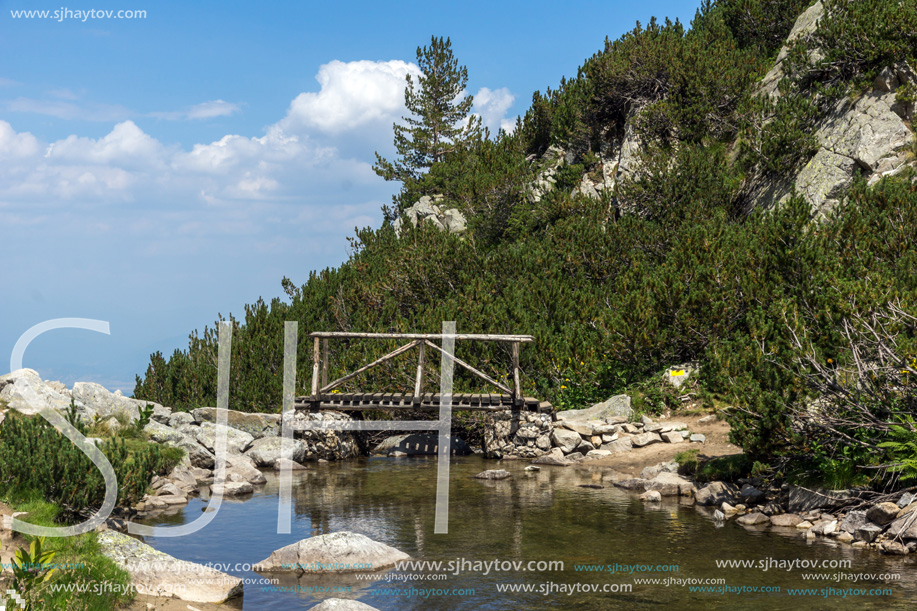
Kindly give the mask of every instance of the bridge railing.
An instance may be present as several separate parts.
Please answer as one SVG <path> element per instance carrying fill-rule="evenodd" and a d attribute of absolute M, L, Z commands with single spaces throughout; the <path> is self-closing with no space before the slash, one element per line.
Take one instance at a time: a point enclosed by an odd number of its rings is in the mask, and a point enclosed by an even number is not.
<path fill-rule="evenodd" d="M 424 393 L 424 370 L 426 355 L 426 348 L 431 348 L 463 368 L 512 397 L 513 406 L 517 408 L 524 403 L 520 380 L 519 358 L 522 344 L 534 341 L 534 337 L 527 335 L 460 334 L 447 336 L 457 341 L 476 341 L 509 343 L 511 348 L 512 366 L 512 382 L 510 387 L 496 380 L 454 355 L 446 353 L 434 340 L 441 340 L 446 336 L 439 334 L 363 333 L 343 332 L 314 332 L 309 335 L 314 339 L 313 354 L 313 368 L 310 401 L 318 403 L 324 395 L 339 387 L 346 382 L 380 364 L 416 348 L 418 352 L 418 360 L 413 399 L 414 404 L 419 404 Z M 396 339 L 409 340 L 407 344 L 403 345 L 374 361 L 329 383 L 329 339 Z"/>

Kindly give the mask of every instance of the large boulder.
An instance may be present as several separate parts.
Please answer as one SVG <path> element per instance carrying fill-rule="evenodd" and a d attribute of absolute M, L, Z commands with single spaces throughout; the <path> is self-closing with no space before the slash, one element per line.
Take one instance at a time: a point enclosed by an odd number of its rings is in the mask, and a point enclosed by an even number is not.
<path fill-rule="evenodd" d="M 304 461 L 307 453 L 306 445 L 302 440 L 295 439 L 288 441 L 289 447 L 282 453 L 283 437 L 264 437 L 253 442 L 245 455 L 252 459 L 258 468 L 272 468 L 277 459 L 286 458 L 300 463 Z"/>
<path fill-rule="evenodd" d="M 344 531 L 305 539 L 276 550 L 267 558 L 253 566 L 255 570 L 266 572 L 276 571 L 280 572 L 289 571 L 299 574 L 308 573 L 332 573 L 368 571 L 376 571 L 391 567 L 397 562 L 409 559 L 409 555 L 385 544 L 377 542 L 361 534 Z"/>
<path fill-rule="evenodd" d="M 355 600 L 332 598 L 325 600 L 319 604 L 309 609 L 308 611 L 378 611 L 378 609 Z"/>
<path fill-rule="evenodd" d="M 243 587 L 242 580 L 209 567 L 177 559 L 125 534 L 108 529 L 97 536 L 102 553 L 111 559 L 121 568 L 129 573 L 131 582 L 138 593 L 151 596 L 174 597 L 190 602 L 220 604 L 231 598 L 241 595 Z"/>
<path fill-rule="evenodd" d="M 87 382 L 78 382 L 73 385 L 71 393 L 82 419 L 90 420 L 96 417 L 102 420 L 112 416 L 119 418 L 126 418 L 133 422 L 140 419 L 140 409 L 149 405 L 153 407 L 153 413 L 163 413 L 162 406 L 154 402 L 134 399 L 124 397 L 120 391 L 112 393 L 99 384 Z"/>
<path fill-rule="evenodd" d="M 185 434 L 161 423 L 156 421 L 150 421 L 144 428 L 144 430 L 152 441 L 159 443 L 174 445 L 183 440 L 186 436 Z"/>
<path fill-rule="evenodd" d="M 723 502 L 734 504 L 738 493 L 738 489 L 735 485 L 723 482 L 717 481 L 709 483 L 696 492 L 695 499 L 695 503 L 705 506 L 721 506 Z"/>
<path fill-rule="evenodd" d="M 574 451 L 578 445 L 582 442 L 581 436 L 576 432 L 563 428 L 557 428 L 552 432 L 551 439 L 554 446 L 560 448 L 564 454 L 568 454 Z"/>
<path fill-rule="evenodd" d="M 209 422 L 202 422 L 200 426 L 195 430 L 194 435 L 198 442 L 215 454 L 218 435 L 226 434 L 226 449 L 228 453 L 241 454 L 251 446 L 254 439 L 252 435 L 229 426 L 222 425 Z"/>
<path fill-rule="evenodd" d="M 227 410 L 227 426 L 251 435 L 255 440 L 264 437 L 280 436 L 281 414 L 248 413 L 231 410 Z M 217 423 L 217 407 L 201 407 L 191 412 L 194 422 L 201 423 Z"/>
<path fill-rule="evenodd" d="M 0 400 L 6 403 L 8 407 L 27 415 L 34 415 L 46 407 L 49 407 L 63 413 L 69 408 L 71 401 L 71 395 L 66 386 L 58 382 L 44 382 L 36 371 L 25 368 L 0 376 Z"/>
<path fill-rule="evenodd" d="M 166 441 L 164 444 L 182 449 L 188 457 L 190 464 L 194 467 L 205 469 L 213 469 L 215 464 L 215 456 L 189 435 L 183 434 L 182 438 L 177 441 Z"/>
<path fill-rule="evenodd" d="M 647 481 L 646 486 L 646 490 L 656 490 L 663 496 L 692 496 L 695 492 L 695 486 L 689 481 L 674 473 L 666 472 L 662 472 L 652 479 Z"/>
<path fill-rule="evenodd" d="M 633 413 L 631 406 L 631 398 L 625 394 L 614 396 L 603 402 L 595 404 L 589 408 L 577 410 L 567 410 L 558 412 L 556 417 L 558 421 L 569 422 L 573 421 L 582 422 L 586 422 L 591 420 L 604 421 L 613 418 L 630 418 Z"/>

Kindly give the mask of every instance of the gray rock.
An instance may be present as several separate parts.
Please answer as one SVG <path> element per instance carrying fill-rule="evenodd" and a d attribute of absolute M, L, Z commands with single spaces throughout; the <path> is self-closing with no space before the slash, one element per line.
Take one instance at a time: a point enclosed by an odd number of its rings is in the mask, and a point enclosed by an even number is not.
<path fill-rule="evenodd" d="M 648 480 L 640 478 L 630 478 L 628 479 L 621 480 L 614 482 L 614 486 L 628 490 L 646 492 Z"/>
<path fill-rule="evenodd" d="M 897 503 L 883 502 L 868 509 L 866 513 L 867 520 L 882 526 L 889 524 L 897 517 L 899 510 Z"/>
<path fill-rule="evenodd" d="M 62 390 L 50 383 L 43 382 L 37 372 L 31 369 L 21 369 L 0 377 L 0 400 L 6 403 L 8 407 L 26 415 L 34 415 L 47 406 L 64 414 L 70 405 L 71 395 L 65 386 Z"/>
<path fill-rule="evenodd" d="M 224 497 L 242 496 L 253 492 L 253 488 L 252 484 L 246 481 L 226 481 L 212 484 L 211 491 L 211 495 L 220 495 Z"/>
<path fill-rule="evenodd" d="M 536 438 L 535 443 L 536 447 L 542 451 L 546 451 L 550 450 L 551 446 L 551 440 L 550 436 L 546 434 L 543 434 Z"/>
<path fill-rule="evenodd" d="M 289 459 L 283 458 L 278 458 L 273 465 L 273 469 L 276 471 L 282 470 L 285 466 L 289 465 L 289 468 L 294 471 L 299 470 L 306 470 L 306 467 L 299 463 Z"/>
<path fill-rule="evenodd" d="M 762 80 L 759 92 L 773 97 L 781 96 L 778 86 L 784 75 L 783 62 L 789 54 L 791 43 L 800 38 L 804 39 L 816 31 L 818 23 L 824 14 L 824 6 L 820 0 L 798 17 L 784 45 L 780 51 L 773 67 Z"/>
<path fill-rule="evenodd" d="M 98 540 L 102 553 L 113 561 L 121 568 L 129 573 L 131 582 L 139 594 L 166 597 L 174 596 L 188 602 L 221 604 L 227 600 L 242 594 L 242 580 L 209 567 L 176 559 L 132 537 L 113 530 L 107 530 L 98 534 Z"/>
<path fill-rule="evenodd" d="M 270 556 L 253 567 L 256 570 L 266 572 L 325 573 L 356 572 L 365 570 L 338 566 L 341 564 L 350 565 L 369 565 L 375 571 L 391 567 L 396 563 L 411 558 L 406 554 L 385 544 L 373 541 L 364 535 L 345 531 L 305 539 L 274 551 Z"/>
<path fill-rule="evenodd" d="M 695 498 L 696 503 L 705 506 L 719 506 L 725 502 L 735 505 L 738 489 L 733 484 L 717 481 L 709 483 L 697 491 Z"/>
<path fill-rule="evenodd" d="M 888 535 L 892 537 L 907 539 L 917 539 L 917 514 L 911 513 L 902 516 L 894 520 L 888 527 Z"/>
<path fill-rule="evenodd" d="M 867 523 L 866 515 L 866 511 L 850 511 L 841 523 L 839 527 L 840 530 L 848 533 L 853 534 L 857 531 L 857 529 L 863 526 Z"/>
<path fill-rule="evenodd" d="M 870 543 L 874 541 L 882 531 L 882 527 L 872 523 L 868 523 L 858 528 L 854 534 L 855 540 Z"/>
<path fill-rule="evenodd" d="M 626 437 L 624 438 L 620 438 L 615 441 L 608 443 L 602 445 L 600 449 L 610 451 L 608 452 L 615 453 L 630 451 L 633 447 L 632 438 Z"/>
<path fill-rule="evenodd" d="M 309 609 L 309 611 L 379 611 L 378 609 L 361 602 L 355 600 L 347 599 L 330 598 L 323 601 L 319 604 Z"/>
<path fill-rule="evenodd" d="M 279 437 L 264 437 L 254 441 L 249 450 L 245 451 L 245 455 L 252 459 L 257 467 L 262 468 L 271 468 L 279 458 L 287 458 L 297 462 L 303 462 L 306 455 L 307 448 L 303 441 L 296 439 L 289 441 L 287 450 L 281 455 L 281 451 L 284 440 Z"/>
<path fill-rule="evenodd" d="M 150 440 L 158 443 L 175 444 L 185 438 L 185 434 L 152 419 L 143 429 L 146 434 L 150 436 Z"/>
<path fill-rule="evenodd" d="M 556 428 L 552 433 L 551 438 L 554 445 L 562 450 L 566 454 L 571 453 L 582 441 L 581 437 L 577 432 L 562 428 Z"/>
<path fill-rule="evenodd" d="M 631 408 L 631 398 L 627 395 L 622 394 L 610 398 L 603 402 L 595 404 L 590 408 L 578 410 L 567 410 L 556 413 L 558 422 L 586 422 L 590 420 L 598 420 L 608 422 L 608 418 L 619 418 L 617 417 L 629 418 L 633 412 Z"/>
<path fill-rule="evenodd" d="M 640 499 L 645 502 L 661 502 L 662 496 L 659 491 L 655 490 L 649 490 L 640 496 Z"/>
<path fill-rule="evenodd" d="M 281 415 L 277 414 L 239 412 L 234 410 L 227 410 L 227 425 L 235 429 L 251 435 L 255 440 L 265 437 L 275 437 L 280 435 Z M 193 410 L 192 415 L 196 423 L 217 423 L 217 407 L 204 407 Z"/>
<path fill-rule="evenodd" d="M 559 466 L 564 467 L 569 466 L 573 463 L 569 459 L 551 454 L 547 454 L 537 458 L 533 462 L 533 464 L 538 465 Z M 578 456 L 582 455 L 576 454 Z"/>
<path fill-rule="evenodd" d="M 442 231 L 447 231 L 451 233 L 461 233 L 465 231 L 467 222 L 464 216 L 458 209 L 454 208 L 444 210 L 434 203 L 442 199 L 442 195 L 425 196 L 404 211 L 402 217 L 396 219 L 393 226 L 398 236 L 406 218 L 415 228 L 419 223 L 427 223 Z"/>
<path fill-rule="evenodd" d="M 700 433 L 690 434 L 689 441 L 693 443 L 705 443 L 706 439 L 705 435 Z"/>
<path fill-rule="evenodd" d="M 900 498 L 897 503 L 898 507 L 902 508 L 907 506 L 916 501 L 917 501 L 917 496 L 909 492 L 905 492 Z"/>
<path fill-rule="evenodd" d="M 680 433 L 672 431 L 674 432 L 666 432 L 661 434 L 663 440 L 668 443 L 680 443 L 684 442 L 684 439 Z"/>
<path fill-rule="evenodd" d="M 195 422 L 194 418 L 191 413 L 185 412 L 174 412 L 169 416 L 168 426 L 175 429 L 180 429 L 182 426 L 191 424 Z"/>
<path fill-rule="evenodd" d="M 793 528 L 803 521 L 799 515 L 790 513 L 782 514 L 770 516 L 770 521 L 773 526 L 780 527 L 788 527 Z"/>
<path fill-rule="evenodd" d="M 689 481 L 681 477 L 674 473 L 663 472 L 647 482 L 646 489 L 659 491 L 662 496 L 692 496 L 695 492 L 695 486 Z"/>
<path fill-rule="evenodd" d="M 212 452 L 216 452 L 216 444 L 218 436 L 226 434 L 226 448 L 227 452 L 237 454 L 242 453 L 250 447 L 254 439 L 250 434 L 240 431 L 229 426 L 220 425 L 205 421 L 200 424 L 193 434 L 199 443 Z"/>
<path fill-rule="evenodd" d="M 592 451 L 596 449 L 594 445 L 589 441 L 583 438 L 575 449 L 575 451 L 581 454 L 585 455 Z"/>
<path fill-rule="evenodd" d="M 661 443 L 662 439 L 657 433 L 641 433 L 630 438 L 635 447 L 642 447 L 656 443 Z"/>
<path fill-rule="evenodd" d="M 815 523 L 809 531 L 815 534 L 822 536 L 827 536 L 836 531 L 838 526 L 838 521 L 831 519 L 822 519 Z"/>
<path fill-rule="evenodd" d="M 170 420 L 172 412 L 171 408 L 158 405 L 154 405 L 154 409 L 151 416 L 151 420 L 159 422 L 165 425 L 169 425 Z"/>
<path fill-rule="evenodd" d="M 654 421 L 648 416 L 647 415 L 643 415 L 642 417 L 641 415 L 641 422 L 644 426 L 653 424 Z"/>
<path fill-rule="evenodd" d="M 907 547 L 901 543 L 896 541 L 883 541 L 880 545 L 881 552 L 888 555 L 907 555 L 909 551 Z"/>
<path fill-rule="evenodd" d="M 718 419 L 716 415 L 709 415 L 699 419 L 696 424 L 703 425 L 712 424 L 716 423 Z"/>
<path fill-rule="evenodd" d="M 740 517 L 737 519 L 737 523 L 748 526 L 755 526 L 770 523 L 770 518 L 762 513 L 758 512 L 753 512 Z"/>
<path fill-rule="evenodd" d="M 78 382 L 73 385 L 71 393 L 75 403 L 83 417 L 91 418 L 95 416 L 102 419 L 112 416 L 125 417 L 132 421 L 136 421 L 140 418 L 139 407 L 151 403 L 155 409 L 158 404 L 152 402 L 129 399 L 109 391 L 99 384 L 86 382 Z"/>
<path fill-rule="evenodd" d="M 476 479 L 495 480 L 501 480 L 506 479 L 511 477 L 511 474 L 505 470 L 501 469 L 499 470 L 488 470 L 481 472 L 474 476 Z"/>
<path fill-rule="evenodd" d="M 756 503 L 765 497 L 765 493 L 746 483 L 739 492 L 739 498 L 746 503 Z"/>
<path fill-rule="evenodd" d="M 594 429 L 592 423 L 572 420 L 558 420 L 558 426 L 562 427 L 575 432 L 584 437 L 591 437 L 594 433 Z"/>
<path fill-rule="evenodd" d="M 612 455 L 612 452 L 607 450 L 598 449 L 590 451 L 586 454 L 586 458 L 593 458 L 595 459 L 607 457 Z"/>
<path fill-rule="evenodd" d="M 696 365 L 692 364 L 683 364 L 676 367 L 669 368 L 663 376 L 663 380 L 675 388 L 680 388 L 696 371 Z"/>

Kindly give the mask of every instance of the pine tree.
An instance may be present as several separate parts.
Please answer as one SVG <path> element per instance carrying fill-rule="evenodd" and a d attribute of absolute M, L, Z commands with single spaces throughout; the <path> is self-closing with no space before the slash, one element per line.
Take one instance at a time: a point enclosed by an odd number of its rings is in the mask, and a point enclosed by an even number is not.
<path fill-rule="evenodd" d="M 469 116 L 474 97 L 470 95 L 459 98 L 467 84 L 467 68 L 459 65 L 452 52 L 450 39 L 433 36 L 429 47 L 417 48 L 416 56 L 421 75 L 415 80 L 409 73 L 406 78 L 405 105 L 414 116 L 403 117 L 404 125 L 394 124 L 395 145 L 399 158 L 392 163 L 376 153 L 375 172 L 387 180 L 396 180 L 408 184 L 418 181 L 426 170 L 452 152 L 463 143 L 481 136 L 481 124 L 479 116 Z"/>

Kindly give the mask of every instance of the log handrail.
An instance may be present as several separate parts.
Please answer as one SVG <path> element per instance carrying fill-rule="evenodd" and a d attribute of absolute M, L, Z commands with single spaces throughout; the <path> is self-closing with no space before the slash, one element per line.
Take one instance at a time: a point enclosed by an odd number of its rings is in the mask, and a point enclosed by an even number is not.
<path fill-rule="evenodd" d="M 337 388 L 347 381 L 385 361 L 389 360 L 418 346 L 419 355 L 415 385 L 415 397 L 421 396 L 423 385 L 424 347 L 429 346 L 478 377 L 508 394 L 513 398 L 514 407 L 518 407 L 524 402 L 522 397 L 519 364 L 520 344 L 535 341 L 531 335 L 475 334 L 374 333 L 337 332 L 316 332 L 309 333 L 314 342 L 313 351 L 313 374 L 310 400 L 315 403 L 321 402 L 321 395 Z M 512 388 L 499 382 L 452 354 L 448 354 L 439 346 L 430 341 L 447 338 L 457 340 L 485 341 L 510 343 L 512 355 Z M 349 338 L 360 339 L 395 339 L 410 340 L 408 343 L 364 366 L 329 383 L 328 378 L 330 356 L 328 342 L 330 338 L 341 339 Z"/>
<path fill-rule="evenodd" d="M 504 342 L 515 342 L 526 343 L 535 341 L 533 336 L 527 335 L 472 334 L 463 334 L 445 335 L 441 334 L 381 333 L 330 332 L 312 332 L 309 337 L 318 338 L 354 338 L 379 339 L 437 340 L 447 337 L 457 340 L 489 341 Z"/>

